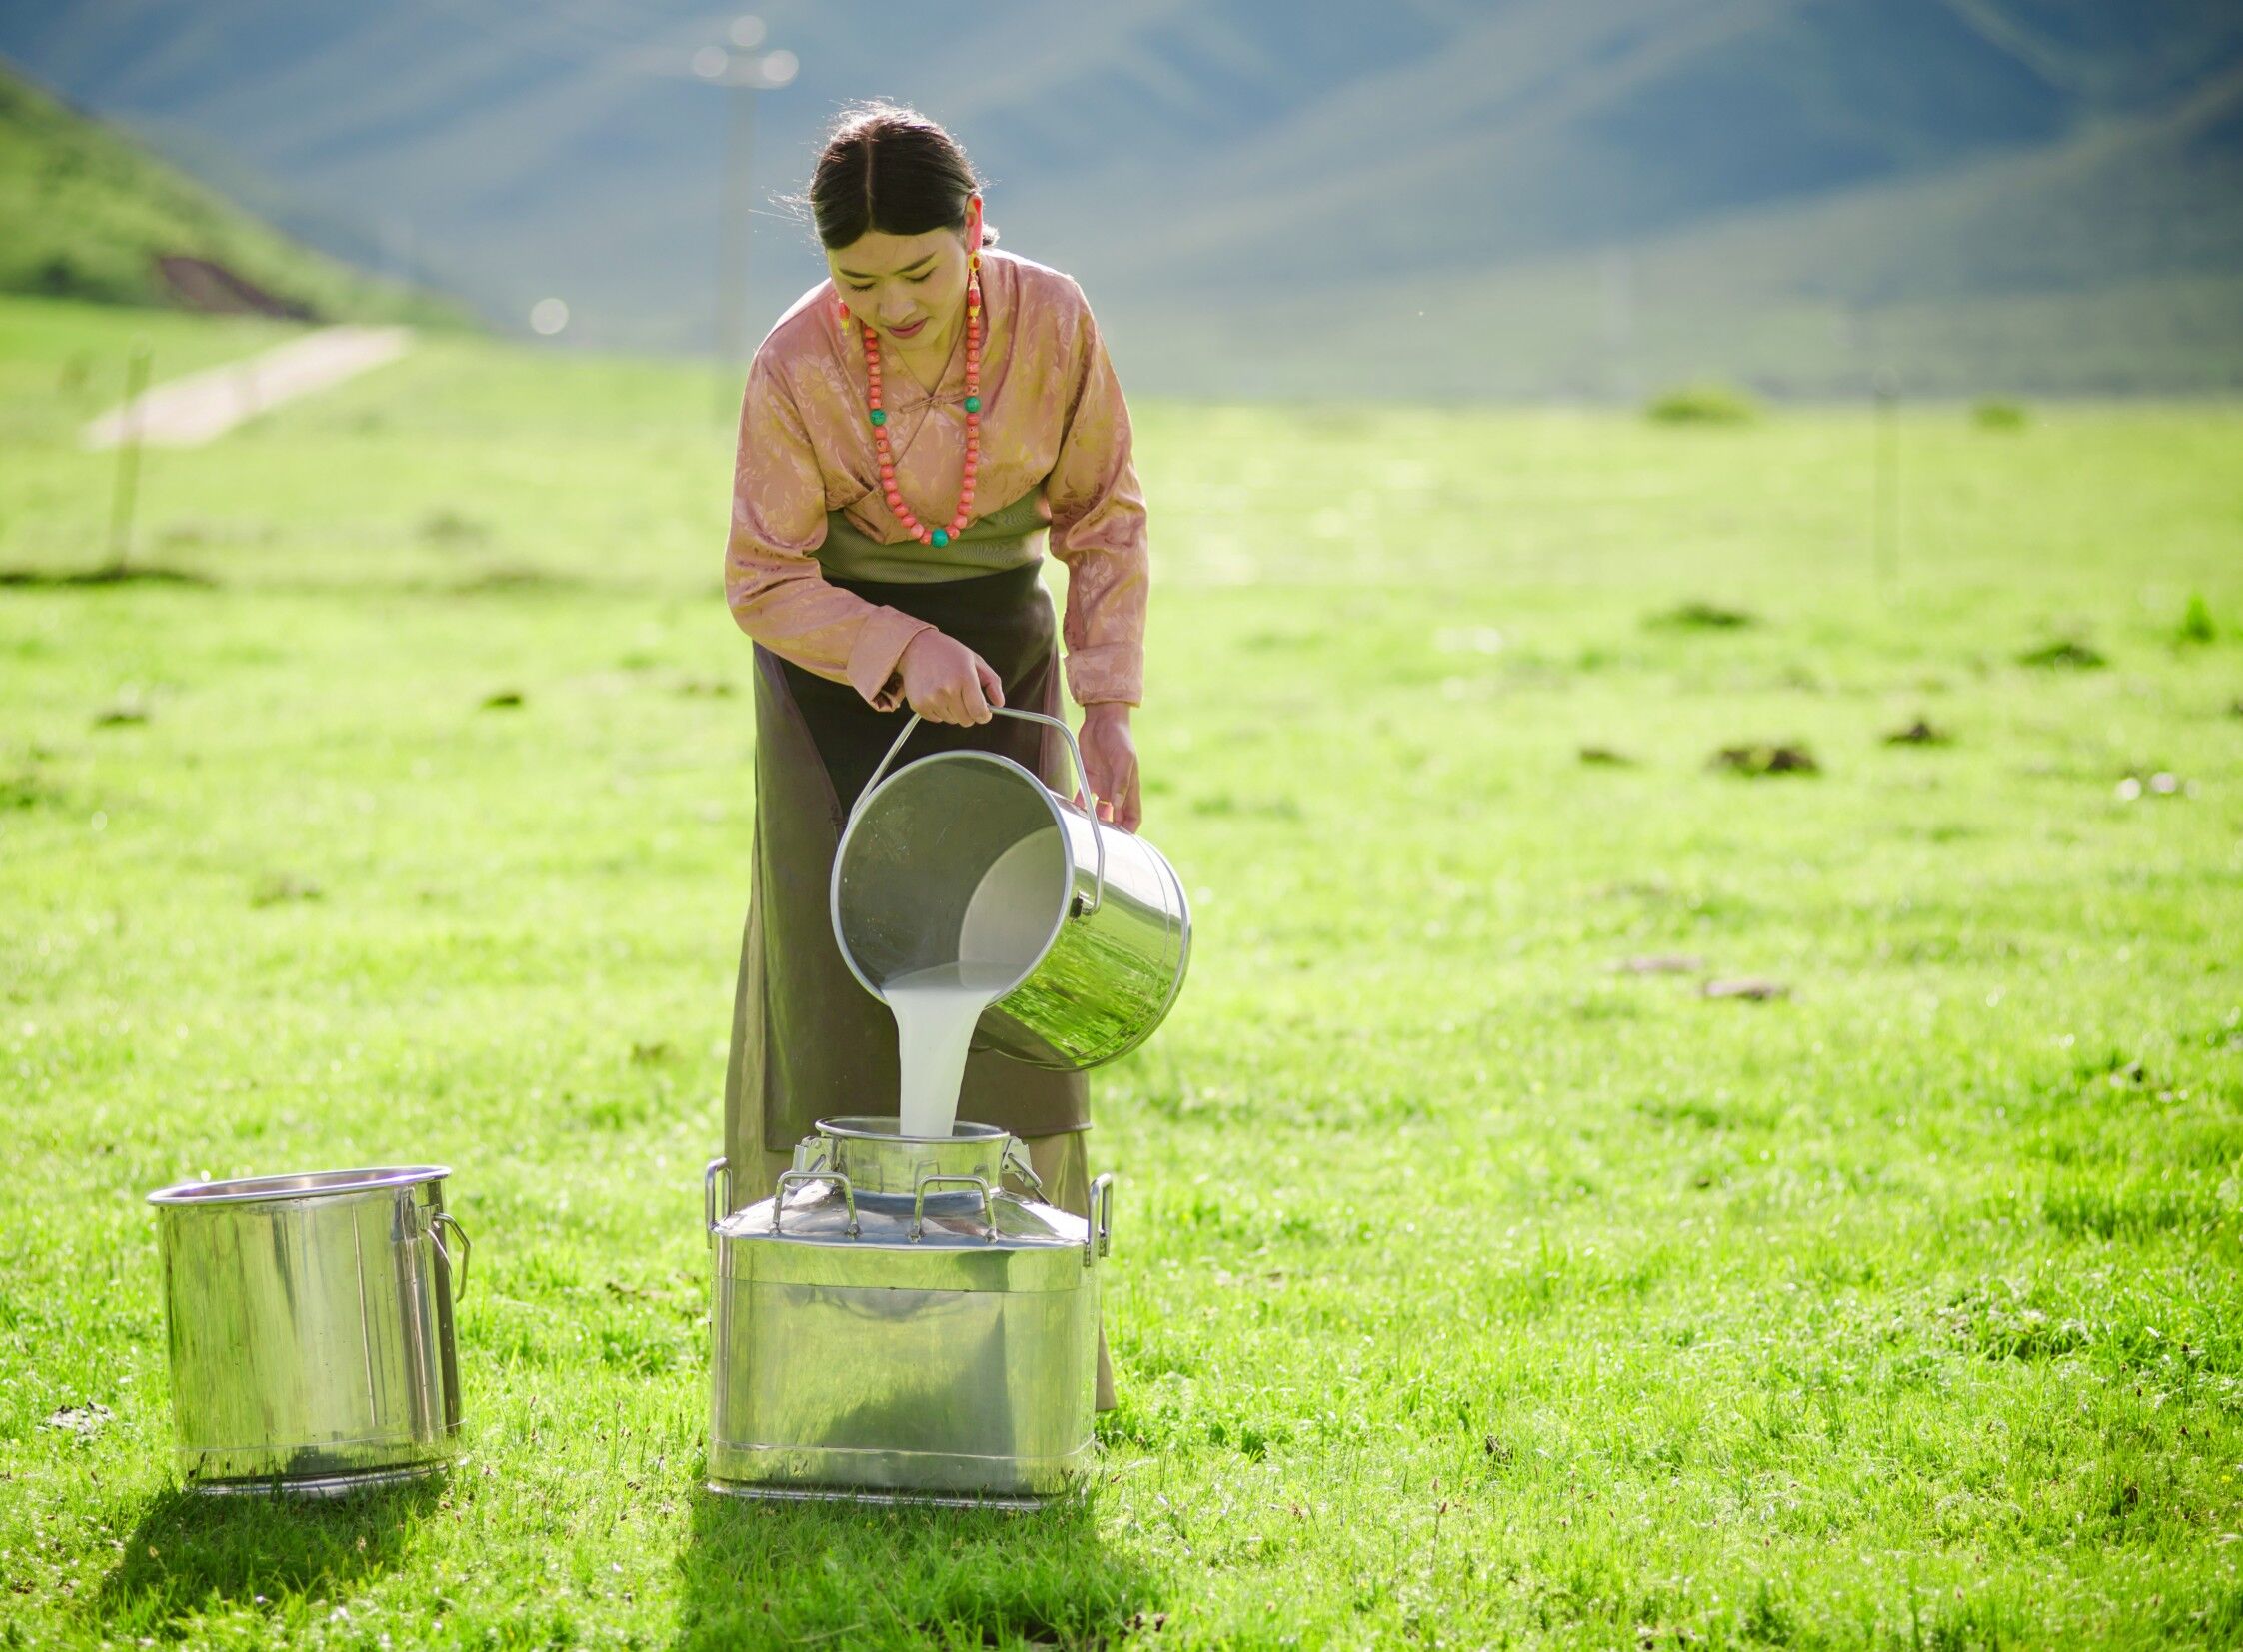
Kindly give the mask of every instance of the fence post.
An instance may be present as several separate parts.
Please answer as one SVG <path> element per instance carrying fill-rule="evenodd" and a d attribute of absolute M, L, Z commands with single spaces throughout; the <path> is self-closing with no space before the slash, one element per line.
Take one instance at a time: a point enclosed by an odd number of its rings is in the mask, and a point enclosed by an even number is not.
<path fill-rule="evenodd" d="M 131 558 L 143 411 L 141 399 L 148 382 L 152 351 L 146 338 L 135 339 L 128 360 L 118 463 L 114 481 L 109 553 L 111 570 L 121 574 L 128 569 Z"/>

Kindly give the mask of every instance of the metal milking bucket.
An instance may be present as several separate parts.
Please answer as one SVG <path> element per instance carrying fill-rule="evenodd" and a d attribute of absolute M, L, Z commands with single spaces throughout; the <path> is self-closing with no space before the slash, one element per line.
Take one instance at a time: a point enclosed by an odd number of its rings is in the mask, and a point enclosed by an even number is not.
<path fill-rule="evenodd" d="M 1089 1221 L 1051 1205 L 1015 1138 L 995 1126 L 962 1122 L 950 1138 L 900 1136 L 896 1118 L 822 1119 L 770 1196 L 722 1217 L 730 1198 L 728 1165 L 715 1159 L 705 1173 L 705 1213 L 715 1265 L 709 1486 L 718 1492 L 758 1498 L 1035 1505 L 1064 1489 L 1092 1460 L 1100 1268 L 1112 1231 L 1112 1177 L 1092 1183 Z"/>
<path fill-rule="evenodd" d="M 870 992 L 908 973 L 961 962 L 970 952 L 986 963 L 1001 958 L 1014 981 L 980 1016 L 976 1043 L 1041 1068 L 1082 1069 L 1110 1061 L 1142 1043 L 1164 1018 L 1180 990 L 1189 951 L 1190 921 L 1184 890 L 1173 868 L 1152 844 L 1055 793 L 1027 768 L 1003 756 L 979 751 L 939 752 L 887 773 L 920 720 L 915 714 L 877 767 L 851 812 L 835 857 L 830 896 L 834 930 L 847 967 Z M 1073 733 L 1062 719 L 1000 707 L 996 713 L 1055 726 L 1065 738 L 1087 798 L 1090 786 Z M 1001 860 L 1009 868 L 1008 890 L 1032 890 L 1034 898 L 994 900 L 985 893 Z"/>
<path fill-rule="evenodd" d="M 410 1166 L 180 1183 L 148 1195 L 158 1214 L 179 1471 L 190 1489 L 329 1495 L 426 1474 L 455 1454 L 462 1417 L 453 1314 L 455 1287 L 464 1289 L 469 1240 L 442 1200 L 443 1166 Z"/>

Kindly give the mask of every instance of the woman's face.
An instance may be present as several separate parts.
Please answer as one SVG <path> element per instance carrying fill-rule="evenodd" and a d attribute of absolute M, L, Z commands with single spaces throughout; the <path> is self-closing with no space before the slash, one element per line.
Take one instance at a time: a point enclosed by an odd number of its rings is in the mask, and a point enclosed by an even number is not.
<path fill-rule="evenodd" d="M 855 318 L 871 323 L 885 340 L 914 352 L 947 353 L 964 322 L 969 246 L 979 246 L 982 224 L 981 200 L 972 197 L 964 232 L 940 229 L 905 237 L 872 230 L 845 248 L 827 250 L 827 260 L 837 291 Z"/>

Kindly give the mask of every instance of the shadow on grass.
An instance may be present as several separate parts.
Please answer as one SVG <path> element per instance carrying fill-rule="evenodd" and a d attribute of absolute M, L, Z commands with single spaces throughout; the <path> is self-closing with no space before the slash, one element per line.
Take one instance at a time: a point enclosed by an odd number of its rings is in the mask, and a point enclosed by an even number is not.
<path fill-rule="evenodd" d="M 1113 1647 L 1153 1626 L 1159 1581 L 1141 1560 L 1102 1543 L 1093 1502 L 1077 1493 L 1034 1513 L 918 1508 L 842 1502 L 770 1503 L 723 1496 L 696 1490 L 690 1542 L 680 1561 L 683 1578 L 677 1645 L 684 1648 L 788 1646 Z"/>
<path fill-rule="evenodd" d="M 257 1495 L 206 1496 L 174 1488 L 157 1495 L 142 1515 L 115 1567 L 102 1579 L 93 1601 L 104 1634 L 155 1634 L 173 1620 L 220 1603 L 240 1603 L 302 1591 L 346 1593 L 356 1580 L 385 1568 L 397 1558 L 416 1523 L 434 1507 L 442 1491 L 441 1475 L 333 1501 Z"/>
<path fill-rule="evenodd" d="M 57 589 L 90 588 L 136 584 L 152 584 L 212 589 L 220 584 L 215 578 L 194 571 L 157 565 L 111 564 L 89 569 L 55 571 L 18 568 L 0 569 L 0 587 Z"/>

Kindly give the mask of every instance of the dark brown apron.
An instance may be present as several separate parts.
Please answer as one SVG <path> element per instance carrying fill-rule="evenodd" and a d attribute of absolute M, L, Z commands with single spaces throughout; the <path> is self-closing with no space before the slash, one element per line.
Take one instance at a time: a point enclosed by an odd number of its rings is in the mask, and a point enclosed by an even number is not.
<path fill-rule="evenodd" d="M 878 713 L 851 687 L 802 670 L 760 646 L 754 647 L 756 747 L 753 870 L 727 1073 L 726 1132 L 738 1203 L 764 1196 L 758 1177 L 740 1173 L 769 1153 L 788 1153 L 822 1116 L 897 1113 L 900 1093 L 896 1025 L 890 1010 L 848 972 L 831 927 L 828 881 L 849 808 L 910 716 L 908 710 Z M 1005 572 L 937 583 L 830 582 L 930 623 L 979 654 L 1003 680 L 1006 705 L 1063 716 L 1054 611 L 1035 562 Z M 961 1093 L 959 1118 L 998 1125 L 1025 1139 L 1084 1129 L 1089 1123 L 1086 1075 L 1033 1068 L 987 1048 L 969 1056 Z M 941 750 L 972 749 L 1001 752 L 1072 795 L 1075 780 L 1056 731 L 1021 719 L 995 718 L 978 727 L 921 723 L 898 760 L 899 765 Z"/>

